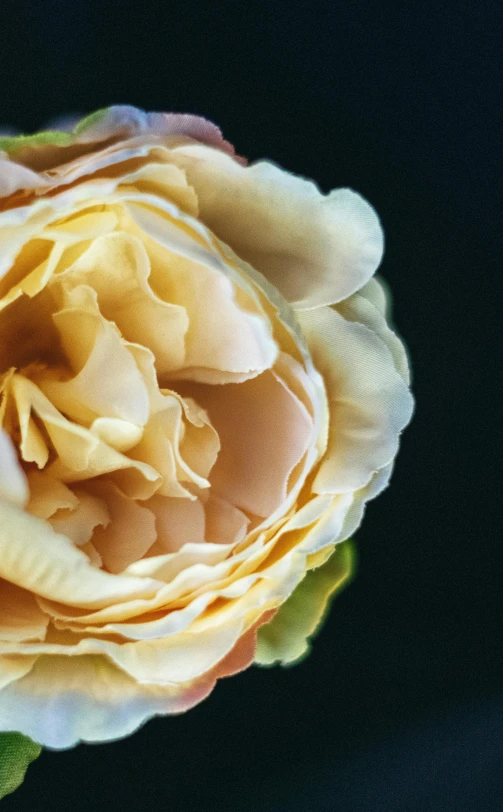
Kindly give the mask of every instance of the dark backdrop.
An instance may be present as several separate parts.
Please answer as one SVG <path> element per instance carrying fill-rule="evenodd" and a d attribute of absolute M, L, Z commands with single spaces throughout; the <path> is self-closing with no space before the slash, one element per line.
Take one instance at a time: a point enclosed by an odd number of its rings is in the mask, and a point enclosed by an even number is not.
<path fill-rule="evenodd" d="M 496 178 L 497 100 L 502 78 L 497 76 L 497 2 L 388 4 L 362 0 L 347 2 L 167 2 L 95 0 L 2 0 L 0 121 L 30 133 L 61 113 L 85 113 L 111 103 L 132 103 L 147 109 L 200 113 L 218 123 L 240 153 L 252 159 L 267 156 L 292 171 L 314 178 L 324 190 L 348 184 L 373 203 L 383 222 L 388 245 L 381 269 L 395 296 L 394 321 L 411 351 L 417 407 L 415 416 L 404 437 L 390 488 L 369 507 L 358 538 L 360 557 L 358 578 L 336 602 L 310 658 L 294 669 L 254 669 L 219 684 L 211 698 L 183 717 L 154 719 L 128 740 L 44 754 L 29 770 L 24 787 L 4 801 L 5 811 L 165 809 L 230 812 L 402 812 L 499 810 L 503 807 L 501 621 L 496 553 L 501 538 L 497 522 L 498 404 L 501 392 L 501 261 L 497 267 L 491 247 L 502 213 Z"/>

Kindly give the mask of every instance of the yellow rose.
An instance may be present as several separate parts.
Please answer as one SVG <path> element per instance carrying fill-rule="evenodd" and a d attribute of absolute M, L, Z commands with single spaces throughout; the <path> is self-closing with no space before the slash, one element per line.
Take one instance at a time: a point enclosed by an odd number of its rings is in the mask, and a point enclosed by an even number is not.
<path fill-rule="evenodd" d="M 93 113 L 71 133 L 55 132 L 0 141 L 0 730 L 16 730 L 53 749 L 125 736 L 153 715 L 183 712 L 208 695 L 217 679 L 244 669 L 253 662 L 290 661 L 302 654 L 334 587 L 347 573 L 347 559 L 335 545 L 349 537 L 360 523 L 365 502 L 387 486 L 400 434 L 412 415 L 406 351 L 387 323 L 386 296 L 373 275 L 382 257 L 383 235 L 376 212 L 356 192 L 341 188 L 323 196 L 315 185 L 263 160 L 247 166 L 211 123 L 193 116 L 144 113 L 128 106 Z M 305 601 L 298 626 L 290 612 L 296 595 Z M 257 628 L 265 632 L 256 651 Z"/>

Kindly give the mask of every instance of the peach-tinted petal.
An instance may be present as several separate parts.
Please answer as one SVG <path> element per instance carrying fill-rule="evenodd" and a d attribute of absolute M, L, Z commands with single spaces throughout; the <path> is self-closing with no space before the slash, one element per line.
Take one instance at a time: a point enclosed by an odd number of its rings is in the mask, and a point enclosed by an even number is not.
<path fill-rule="evenodd" d="M 170 553 L 179 551 L 185 544 L 203 542 L 205 534 L 205 515 L 203 506 L 199 500 L 184 498 L 174 498 L 158 495 L 154 495 L 146 504 L 156 518 L 157 535 L 156 550 L 160 553 Z"/>
<path fill-rule="evenodd" d="M 49 619 L 40 609 L 32 593 L 8 581 L 0 579 L 0 641 L 19 642 L 44 639 Z"/>
<path fill-rule="evenodd" d="M 106 526 L 97 528 L 92 537 L 92 544 L 101 557 L 104 566 L 109 572 L 116 573 L 122 572 L 129 564 L 141 558 L 156 540 L 156 524 L 154 514 L 147 508 L 128 498 L 115 486 L 111 483 L 101 483 L 96 486 L 96 492 L 105 502 L 110 519 Z"/>
<path fill-rule="evenodd" d="M 210 478 L 216 494 L 241 509 L 259 516 L 269 516 L 286 497 L 289 475 L 306 451 L 311 441 L 312 423 L 306 410 L 279 377 L 268 371 L 247 382 L 217 387 L 194 387 L 196 400 L 205 407 L 220 438 L 221 450 Z"/>
<path fill-rule="evenodd" d="M 205 537 L 208 542 L 221 544 L 238 543 L 244 539 L 249 523 L 249 518 L 240 510 L 225 500 L 218 497 L 215 495 L 211 494 L 204 507 L 205 515 Z"/>

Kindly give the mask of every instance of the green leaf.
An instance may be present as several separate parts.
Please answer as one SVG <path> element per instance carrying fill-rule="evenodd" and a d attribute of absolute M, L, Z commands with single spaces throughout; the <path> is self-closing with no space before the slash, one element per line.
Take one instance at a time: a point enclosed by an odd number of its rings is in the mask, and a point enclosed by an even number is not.
<path fill-rule="evenodd" d="M 29 764 L 39 756 L 42 750 L 41 746 L 22 734 L 15 732 L 0 732 L 0 799 L 13 792 L 22 784 Z"/>
<path fill-rule="evenodd" d="M 356 560 L 356 553 L 352 540 L 337 544 L 333 553 L 327 561 L 317 569 L 309 571 L 303 580 L 280 608 L 272 621 L 259 629 L 255 662 L 260 665 L 269 666 L 279 662 L 283 665 L 294 665 L 304 659 L 310 652 L 310 640 L 320 629 L 328 613 L 331 601 L 337 592 L 347 585 L 354 572 Z"/>

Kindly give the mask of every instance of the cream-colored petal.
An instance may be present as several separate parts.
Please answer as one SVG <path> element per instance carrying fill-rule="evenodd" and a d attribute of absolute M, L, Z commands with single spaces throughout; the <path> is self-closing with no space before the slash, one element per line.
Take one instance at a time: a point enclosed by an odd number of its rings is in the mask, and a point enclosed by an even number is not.
<path fill-rule="evenodd" d="M 351 492 L 366 485 L 374 473 L 389 463 L 396 455 L 400 433 L 410 420 L 413 408 L 413 400 L 405 382 L 396 370 L 394 361 L 389 349 L 378 335 L 362 324 L 345 320 L 335 309 L 322 308 L 318 310 L 299 312 L 298 317 L 312 354 L 314 362 L 324 378 L 330 406 L 330 420 L 328 448 L 313 485 L 315 493 L 340 493 Z"/>
<path fill-rule="evenodd" d="M 182 369 L 176 376 L 208 383 L 232 380 L 232 376 L 248 377 L 272 366 L 277 354 L 277 347 L 272 337 L 270 326 L 262 314 L 245 311 L 237 302 L 233 285 L 225 273 L 222 261 L 196 240 L 196 231 L 193 239 L 161 209 L 156 210 L 131 202 L 127 207 L 138 227 L 151 238 L 148 248 L 152 258 L 152 284 L 161 298 L 183 308 L 188 316 L 189 322 L 186 338 L 186 353 Z M 156 361 L 158 372 L 163 371 Z"/>
<path fill-rule="evenodd" d="M 177 553 L 149 557 L 131 564 L 122 574 L 166 582 L 152 598 L 127 600 L 85 613 L 67 604 L 64 608 L 50 600 L 39 598 L 40 606 L 53 617 L 92 632 L 98 623 L 124 623 L 140 615 L 164 609 L 171 604 L 179 605 L 182 598 L 182 605 L 204 594 L 209 601 L 217 597 L 223 597 L 226 589 L 243 594 L 248 589 L 249 585 L 264 576 L 255 572 L 271 550 L 274 540 L 263 548 L 260 538 L 253 548 L 248 548 L 229 558 L 229 547 L 224 545 L 188 544 Z"/>
<path fill-rule="evenodd" d="M 138 498 L 148 498 L 159 488 L 160 476 L 151 466 L 123 455 L 106 445 L 88 430 L 66 419 L 51 403 L 35 384 L 23 376 L 17 374 L 12 376 L 9 385 L 14 397 L 19 415 L 21 431 L 21 441 L 20 448 L 24 459 L 37 461 L 40 467 L 47 461 L 48 449 L 42 436 L 31 417 L 32 409 L 44 424 L 56 452 L 57 457 L 47 470 L 55 478 L 67 483 L 88 479 L 104 474 L 110 474 L 118 486 L 131 496 Z M 34 456 L 33 447 L 35 440 L 38 444 L 35 449 L 39 457 Z"/>
<path fill-rule="evenodd" d="M 100 417 L 93 421 L 90 427 L 90 431 L 104 443 L 110 446 L 120 452 L 125 453 L 138 444 L 143 435 L 143 427 L 129 421 L 118 418 Z"/>
<path fill-rule="evenodd" d="M 69 510 L 74 509 L 78 506 L 79 500 L 76 494 L 61 482 L 53 477 L 45 471 L 30 471 L 28 475 L 28 482 L 30 493 L 29 501 L 26 508 L 29 513 L 41 519 L 48 519 L 61 509 Z"/>
<path fill-rule="evenodd" d="M 49 620 L 48 616 L 41 611 L 32 593 L 8 581 L 0 579 L 0 640 L 21 643 L 25 641 L 36 640 L 40 641 L 44 639 Z"/>
<path fill-rule="evenodd" d="M 74 487 L 73 492 L 77 503 L 73 508 L 58 510 L 50 519 L 50 523 L 56 533 L 63 535 L 71 539 L 77 546 L 82 547 L 88 543 L 93 536 L 96 527 L 107 527 L 111 520 L 110 512 L 104 500 L 82 488 Z M 90 548 L 86 548 L 86 552 L 90 553 Z"/>
<path fill-rule="evenodd" d="M 117 225 L 118 219 L 115 213 L 111 211 L 95 212 L 85 213 L 80 212 L 74 217 L 69 218 L 64 221 L 53 224 L 44 229 L 40 237 L 44 239 L 50 240 L 64 245 L 68 245 L 85 240 L 90 240 L 107 234 L 112 231 Z"/>
<path fill-rule="evenodd" d="M 130 453 L 131 457 L 155 467 L 164 479 L 157 493 L 164 496 L 195 498 L 190 491 L 186 489 L 182 483 L 192 483 L 201 488 L 209 488 L 209 483 L 204 474 L 208 472 L 217 456 L 219 445 L 219 439 L 214 429 L 208 422 L 200 421 L 198 426 L 192 421 L 186 423 L 183 418 L 187 413 L 187 408 L 177 394 L 168 392 L 164 397 L 164 408 L 152 415 L 140 441 Z M 189 451 L 185 460 L 185 450 Z"/>
<path fill-rule="evenodd" d="M 81 548 L 83 552 L 87 555 L 91 564 L 96 567 L 101 568 L 102 564 L 102 559 L 100 555 L 97 551 L 92 542 L 86 542 Z"/>
<path fill-rule="evenodd" d="M 146 424 L 149 413 L 149 399 L 147 389 L 133 357 L 124 343 L 116 327 L 102 316 L 97 305 L 96 295 L 92 289 L 83 285 L 66 292 L 64 308 L 54 314 L 53 318 L 59 333 L 62 347 L 74 374 L 68 381 L 53 380 L 44 372 L 34 379 L 56 408 L 73 418 L 82 421 L 92 421 L 96 416 L 118 418 L 140 426 Z"/>
<path fill-rule="evenodd" d="M 8 501 L 22 507 L 27 503 L 29 495 L 29 491 L 27 479 L 18 461 L 14 447 L 8 435 L 4 430 L 0 429 L 0 500 Z"/>
<path fill-rule="evenodd" d="M 18 282 L 11 285 L 11 288 L 8 284 L 8 277 L 3 280 L 3 286 L 7 291 L 0 302 L 0 313 L 9 305 L 24 294 L 32 298 L 42 290 L 52 276 L 62 256 L 64 248 L 60 245 L 54 245 L 51 250 L 49 256 L 20 278 Z M 22 268 L 18 271 L 22 274 Z"/>
<path fill-rule="evenodd" d="M 190 398 L 182 398 L 181 402 L 184 416 L 184 429 L 179 442 L 177 457 L 178 464 L 193 478 L 193 472 L 202 478 L 199 486 L 203 487 L 203 480 L 208 477 L 216 461 L 220 448 L 220 440 L 216 431 L 211 424 L 206 411 Z M 169 390 L 163 390 L 167 394 Z"/>
<path fill-rule="evenodd" d="M 115 322 L 127 340 L 141 344 L 151 349 L 155 356 L 158 371 L 163 372 L 177 368 L 183 364 L 185 356 L 185 336 L 188 326 L 188 316 L 183 306 L 163 300 L 153 292 L 149 284 L 150 264 L 148 256 L 140 240 L 123 232 L 116 232 L 105 237 L 97 238 L 72 266 L 53 281 L 56 286 L 62 285 L 67 290 L 79 285 L 88 285 L 96 292 L 100 310 L 105 318 Z"/>
<path fill-rule="evenodd" d="M 369 289 L 360 291 L 337 305 L 337 311 L 348 321 L 358 322 L 366 326 L 384 342 L 393 356 L 395 367 L 407 384 L 410 384 L 410 375 L 408 359 L 404 345 L 390 327 L 383 312 L 371 299 L 377 299 L 375 288 Z M 365 295 L 370 291 L 370 296 Z"/>
<path fill-rule="evenodd" d="M 168 162 L 170 153 L 167 149 L 158 147 L 152 151 L 147 162 L 137 170 L 121 178 L 121 186 L 131 185 L 139 192 L 161 196 L 191 215 L 197 217 L 198 211 L 197 197 L 193 189 L 187 183 L 185 173 L 173 164 L 158 162 L 159 157 Z"/>
<path fill-rule="evenodd" d="M 6 686 L 19 680 L 27 674 L 34 665 L 38 658 L 38 655 L 25 656 L 7 655 L 0 655 L 0 697 L 3 697 L 1 692 Z M 10 717 L 10 724 L 2 719 L 0 710 L 0 731 L 11 730 L 18 730 L 14 717 Z"/>
<path fill-rule="evenodd" d="M 240 384 L 232 384 L 216 387 L 193 385 L 194 398 L 206 409 L 221 441 L 221 450 L 209 479 L 216 494 L 241 509 L 259 516 L 269 516 L 286 497 L 289 476 L 312 442 L 312 422 L 306 410 L 281 379 L 272 372 L 268 371 L 257 377 Z"/>
<path fill-rule="evenodd" d="M 383 279 L 378 275 L 374 275 L 358 292 L 373 304 L 386 319 L 389 315 L 389 289 L 384 287 L 385 284 Z"/>
<path fill-rule="evenodd" d="M 232 545 L 215 544 L 208 542 L 187 542 L 180 549 L 173 553 L 165 553 L 143 558 L 126 568 L 123 574 L 129 574 L 141 577 L 148 577 L 161 578 L 169 584 L 180 572 L 187 570 L 194 565 L 202 564 L 210 567 L 219 564 L 229 557 L 232 551 Z M 193 505 L 198 503 L 189 502 Z M 180 502 L 185 500 L 175 500 Z M 150 499 L 148 503 L 151 506 Z"/>
<path fill-rule="evenodd" d="M 143 579 L 113 575 L 97 570 L 91 566 L 87 557 L 67 538 L 56 533 L 49 524 L 8 503 L 0 503 L 0 576 L 39 595 L 70 606 L 88 608 L 99 608 L 105 606 L 115 606 L 123 600 L 151 597 L 156 594 L 160 584 L 152 579 Z"/>
<path fill-rule="evenodd" d="M 39 174 L 6 158 L 4 153 L 0 151 L 0 198 L 7 197 L 20 190 L 35 189 L 49 184 Z"/>
<path fill-rule="evenodd" d="M 229 156 L 205 146 L 186 145 L 173 150 L 173 162 L 184 169 L 198 196 L 201 218 L 219 238 L 231 246 L 236 253 L 259 271 L 297 308 L 307 308 L 330 304 L 342 300 L 363 286 L 373 274 L 380 263 L 383 251 L 383 233 L 375 210 L 359 195 L 350 189 L 336 189 L 324 196 L 314 183 L 293 175 L 266 160 L 244 168 Z"/>

